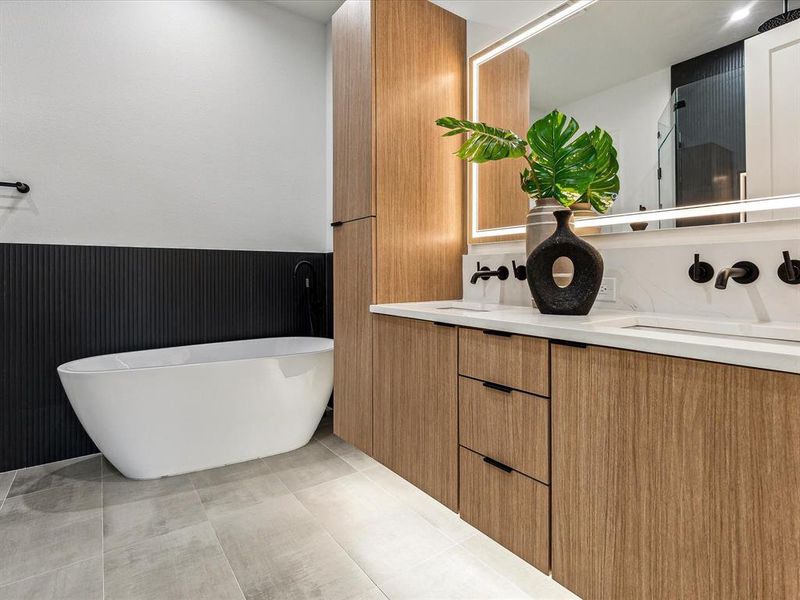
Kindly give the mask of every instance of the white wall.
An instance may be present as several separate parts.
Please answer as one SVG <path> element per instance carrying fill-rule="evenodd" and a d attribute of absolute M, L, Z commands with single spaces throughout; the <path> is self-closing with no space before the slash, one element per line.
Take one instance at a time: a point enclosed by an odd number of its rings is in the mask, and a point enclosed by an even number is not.
<path fill-rule="evenodd" d="M 326 87 L 325 126 L 325 191 L 326 213 L 326 225 L 333 221 L 333 119 L 332 60 L 332 22 L 327 22 L 326 27 L 326 78 L 325 83 Z M 333 250 L 333 230 L 329 225 L 326 229 L 326 247 L 329 252 Z"/>
<path fill-rule="evenodd" d="M 0 180 L 27 181 L 33 190 L 24 196 L 8 191 L 0 192 L 0 242 L 54 243 L 316 251 L 329 250 L 325 182 L 326 58 L 324 25 L 259 2 L 134 1 L 0 2 Z"/>
<path fill-rule="evenodd" d="M 582 131 L 591 130 L 597 125 L 611 134 L 618 152 L 620 187 L 620 192 L 609 214 L 636 212 L 640 204 L 646 206 L 650 210 L 658 208 L 658 187 L 657 172 L 658 164 L 657 143 L 658 119 L 670 100 L 670 67 L 656 72 L 576 101 L 558 108 L 563 112 L 575 118 L 581 126 Z"/>

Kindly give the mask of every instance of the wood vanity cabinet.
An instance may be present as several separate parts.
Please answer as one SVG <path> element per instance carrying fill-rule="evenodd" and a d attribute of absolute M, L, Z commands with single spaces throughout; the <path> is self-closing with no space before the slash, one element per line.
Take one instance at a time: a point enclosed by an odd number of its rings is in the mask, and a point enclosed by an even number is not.
<path fill-rule="evenodd" d="M 371 455 L 373 432 L 372 364 L 373 350 L 369 304 L 461 298 L 461 264 L 466 242 L 463 219 L 465 164 L 452 155 L 461 143 L 461 135 L 443 139 L 434 120 L 445 115 L 465 115 L 466 43 L 466 21 L 425 0 L 347 0 L 332 18 L 333 74 L 333 187 L 334 251 L 334 433 Z"/>
<path fill-rule="evenodd" d="M 463 519 L 544 572 L 549 572 L 550 556 L 549 424 L 549 342 L 545 339 L 480 329 L 459 328 L 459 395 L 458 399 L 460 459 L 459 510 Z"/>
<path fill-rule="evenodd" d="M 454 511 L 458 510 L 458 390 L 457 357 L 458 338 L 456 328 L 438 325 L 430 322 L 374 314 L 373 322 L 375 331 L 374 442 L 374 457 L 394 471 Z"/>
<path fill-rule="evenodd" d="M 552 574 L 557 581 L 585 599 L 800 599 L 800 376 L 783 373 L 599 347 L 577 348 L 552 344 Z"/>

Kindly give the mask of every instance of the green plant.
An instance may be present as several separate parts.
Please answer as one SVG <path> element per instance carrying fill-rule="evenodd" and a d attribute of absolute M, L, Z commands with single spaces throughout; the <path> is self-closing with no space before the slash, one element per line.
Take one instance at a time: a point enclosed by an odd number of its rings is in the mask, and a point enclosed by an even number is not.
<path fill-rule="evenodd" d="M 578 135 L 579 125 L 574 118 L 555 110 L 532 124 L 524 140 L 510 130 L 493 127 L 486 124 L 446 117 L 436 120 L 437 125 L 448 129 L 444 137 L 467 133 L 469 137 L 455 154 L 460 158 L 472 162 L 481 163 L 509 158 L 524 158 L 529 165 L 520 173 L 521 187 L 529 196 L 537 198 L 556 198 L 563 206 L 568 207 L 578 202 L 589 202 L 596 211 L 604 214 L 614 201 L 619 190 L 617 153 L 610 135 L 598 127 Z"/>

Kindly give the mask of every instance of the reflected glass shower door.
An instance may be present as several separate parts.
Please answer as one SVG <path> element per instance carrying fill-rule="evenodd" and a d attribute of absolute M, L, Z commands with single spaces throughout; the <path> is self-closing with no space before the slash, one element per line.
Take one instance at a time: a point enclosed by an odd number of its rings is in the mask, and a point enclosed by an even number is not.
<path fill-rule="evenodd" d="M 659 197 L 664 206 L 688 206 L 736 200 L 740 197 L 740 174 L 746 171 L 745 156 L 744 69 L 740 67 L 677 87 L 664 113 L 671 109 L 671 116 L 663 113 L 659 123 L 659 132 L 664 128 L 666 139 L 659 141 L 659 164 L 662 168 L 659 183 Z M 696 219 L 680 219 L 677 226 L 714 224 L 739 221 L 740 216 L 736 214 Z"/>
<path fill-rule="evenodd" d="M 674 108 L 676 94 L 673 92 L 658 121 L 657 139 L 658 173 L 658 208 L 672 208 L 676 206 L 676 193 L 675 189 L 676 167 L 675 163 L 676 151 L 675 112 Z M 656 225 L 660 228 L 667 228 L 674 227 L 674 221 L 664 221 L 650 224 Z"/>

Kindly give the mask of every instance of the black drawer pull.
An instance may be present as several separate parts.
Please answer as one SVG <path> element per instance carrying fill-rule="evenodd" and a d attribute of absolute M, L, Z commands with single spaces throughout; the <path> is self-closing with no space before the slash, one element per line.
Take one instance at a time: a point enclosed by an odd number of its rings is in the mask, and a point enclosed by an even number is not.
<path fill-rule="evenodd" d="M 586 348 L 587 344 L 584 343 L 565 340 L 558 340 L 554 339 L 549 341 L 553 345 L 557 345 L 573 347 L 580 348 Z"/>
<path fill-rule="evenodd" d="M 511 473 L 513 469 L 507 465 L 488 457 L 483 457 L 483 461 L 490 465 L 491 465 L 507 473 Z"/>
<path fill-rule="evenodd" d="M 511 337 L 513 333 L 500 331 L 493 330 L 489 330 L 483 329 L 483 333 L 487 335 L 491 335 L 501 337 Z"/>
<path fill-rule="evenodd" d="M 343 221 L 335 221 L 330 224 L 331 227 L 338 227 L 343 225 Z"/>
<path fill-rule="evenodd" d="M 491 382 L 483 382 L 483 386 L 491 389 L 510 394 L 513 389 L 507 386 Z"/>
<path fill-rule="evenodd" d="M 437 326 L 444 327 L 454 328 L 457 325 L 443 322 L 435 321 L 432 323 Z"/>

